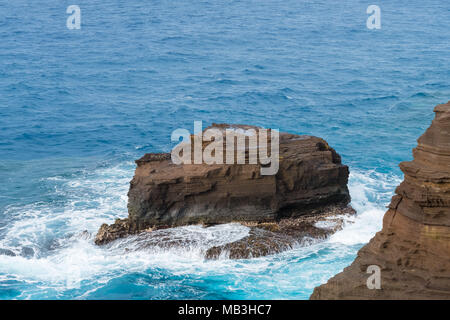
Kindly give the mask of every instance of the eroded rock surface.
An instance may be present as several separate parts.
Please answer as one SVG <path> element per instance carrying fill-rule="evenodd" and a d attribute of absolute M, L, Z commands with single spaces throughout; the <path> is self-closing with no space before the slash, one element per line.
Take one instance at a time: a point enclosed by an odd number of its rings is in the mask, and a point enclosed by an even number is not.
<path fill-rule="evenodd" d="M 383 227 L 368 244 L 360 250 L 354 262 L 342 272 L 314 290 L 311 299 L 450 299 L 450 103 L 439 105 L 434 109 L 436 115 L 432 124 L 418 140 L 418 146 L 413 150 L 414 160 L 400 163 L 400 167 L 404 174 L 404 180 L 397 189 L 383 220 Z M 366 283 L 369 276 L 366 272 L 369 265 L 378 265 L 381 271 L 381 289 L 368 289 Z"/>
<path fill-rule="evenodd" d="M 261 164 L 185 164 L 177 165 L 171 162 L 170 154 L 147 154 L 136 162 L 137 166 L 135 174 L 130 184 L 128 210 L 129 215 L 127 219 L 118 220 L 112 225 L 102 225 L 95 240 L 96 244 L 105 244 L 113 240 L 144 231 L 194 224 L 212 225 L 232 222 L 253 223 L 263 223 L 278 222 L 284 219 L 294 219 L 314 211 L 322 212 L 331 206 L 346 207 L 350 200 L 347 184 L 349 171 L 347 166 L 342 164 L 340 156 L 323 139 L 311 136 L 303 136 L 280 132 L 279 143 L 280 154 L 279 169 L 276 175 L 260 175 Z M 211 127 L 223 130 L 229 128 L 246 130 L 257 127 L 216 124 Z M 247 160 L 249 151 L 247 147 L 245 152 Z M 216 254 L 210 253 L 211 258 Z"/>
<path fill-rule="evenodd" d="M 317 212 L 311 212 L 300 217 L 283 219 L 277 222 L 263 223 L 243 224 L 251 227 L 248 236 L 236 241 L 222 245 L 209 248 L 204 256 L 208 259 L 217 259 L 222 256 L 232 259 L 240 259 L 255 258 L 277 253 L 294 248 L 294 246 L 300 246 L 309 245 L 318 240 L 324 240 L 330 235 L 342 228 L 346 217 L 356 213 L 350 206 L 329 206 Z"/>

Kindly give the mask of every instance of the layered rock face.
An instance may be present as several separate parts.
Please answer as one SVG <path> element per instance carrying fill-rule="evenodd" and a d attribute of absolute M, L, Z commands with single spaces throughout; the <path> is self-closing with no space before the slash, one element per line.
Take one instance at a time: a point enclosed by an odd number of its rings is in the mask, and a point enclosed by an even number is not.
<path fill-rule="evenodd" d="M 414 160 L 409 162 L 401 162 L 400 167 L 404 174 L 404 180 L 396 190 L 395 194 L 384 217 L 382 231 L 378 232 L 370 242 L 360 250 L 354 262 L 341 273 L 332 278 L 326 284 L 316 287 L 310 299 L 450 299 L 450 101 L 446 104 L 438 105 L 435 109 L 436 116 L 430 127 L 418 140 L 418 146 L 413 150 Z M 371 275 L 366 272 L 369 265 L 376 265 L 380 267 L 381 289 L 368 289 L 366 282 Z"/>
<path fill-rule="evenodd" d="M 135 175 L 130 184 L 128 210 L 129 218 L 118 220 L 112 225 L 103 225 L 96 237 L 96 244 L 104 244 L 118 238 L 138 232 L 192 224 L 210 225 L 233 222 L 244 222 L 265 223 L 277 221 L 284 218 L 294 218 L 314 212 L 321 213 L 330 206 L 341 207 L 347 213 L 346 206 L 350 200 L 347 184 L 349 171 L 347 166 L 342 164 L 340 156 L 323 139 L 311 136 L 302 136 L 286 133 L 279 133 L 279 171 L 274 175 L 261 175 L 261 164 L 183 164 L 177 165 L 172 162 L 170 154 L 147 154 L 137 161 Z M 213 128 L 223 131 L 230 128 L 246 130 L 257 127 L 215 124 L 205 130 Z M 248 161 L 249 149 L 247 143 L 244 155 Z M 203 149 L 208 145 L 204 143 Z"/>

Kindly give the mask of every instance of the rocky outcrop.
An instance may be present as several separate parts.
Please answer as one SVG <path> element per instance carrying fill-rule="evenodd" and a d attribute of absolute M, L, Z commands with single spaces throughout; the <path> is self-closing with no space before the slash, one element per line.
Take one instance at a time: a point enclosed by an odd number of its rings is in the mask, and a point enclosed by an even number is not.
<path fill-rule="evenodd" d="M 286 133 L 279 133 L 279 171 L 274 175 L 261 175 L 261 164 L 174 164 L 171 160 L 170 154 L 147 154 L 135 162 L 137 166 L 135 174 L 130 184 L 128 210 L 129 215 L 127 219 L 118 220 L 112 225 L 102 225 L 95 240 L 96 244 L 104 244 L 118 238 L 144 231 L 193 224 L 211 225 L 231 222 L 254 223 L 264 223 L 277 222 L 286 218 L 298 218 L 314 211 L 323 213 L 324 209 L 333 206 L 346 208 L 350 200 L 347 184 L 348 178 L 348 167 L 342 164 L 340 156 L 323 139 L 311 136 L 303 136 Z M 215 128 L 223 132 L 229 128 L 246 130 L 259 128 L 248 126 L 234 126 L 223 124 L 216 124 L 204 130 Z M 245 151 L 245 160 L 249 159 L 249 149 L 247 144 Z M 217 253 L 210 253 L 212 258 Z M 208 145 L 204 143 L 203 150 Z M 341 212 L 347 213 L 345 208 Z"/>
<path fill-rule="evenodd" d="M 414 160 L 400 163 L 400 167 L 404 174 L 404 180 L 397 189 L 383 220 L 383 227 L 368 244 L 360 250 L 354 262 L 341 273 L 332 278 L 326 284 L 316 287 L 310 299 L 450 299 L 450 101 L 446 104 L 438 105 L 435 109 L 436 116 L 430 127 L 418 140 L 418 146 L 413 150 Z M 371 275 L 366 272 L 370 265 L 380 266 L 381 289 L 368 289 L 367 280 Z"/>

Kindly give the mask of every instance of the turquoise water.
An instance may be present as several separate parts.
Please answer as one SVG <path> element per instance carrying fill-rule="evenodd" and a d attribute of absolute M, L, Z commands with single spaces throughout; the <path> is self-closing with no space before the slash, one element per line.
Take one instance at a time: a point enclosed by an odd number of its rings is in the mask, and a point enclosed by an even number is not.
<path fill-rule="evenodd" d="M 382 13 L 382 29 L 367 30 L 367 2 L 354 0 L 338 3 L 334 1 L 265 0 L 261 1 L 78 1 L 82 14 L 81 30 L 67 30 L 66 24 L 68 1 L 32 3 L 22 0 L 0 3 L 0 299 L 173 299 L 177 298 L 240 299 L 254 298 L 307 299 L 314 288 L 341 270 L 353 260 L 358 249 L 380 229 L 385 206 L 402 176 L 397 166 L 400 161 L 409 160 L 417 138 L 431 124 L 433 105 L 450 100 L 450 32 L 448 26 L 450 3 L 446 1 L 379 1 Z M 226 224 L 209 229 L 194 226 L 173 230 L 172 236 L 194 239 L 196 244 L 181 249 L 122 251 L 120 243 L 108 249 L 93 246 L 93 236 L 100 225 L 126 215 L 127 189 L 134 170 L 133 160 L 146 153 L 171 150 L 170 133 L 177 128 L 193 129 L 193 120 L 202 120 L 205 126 L 213 122 L 246 123 L 323 137 L 339 152 L 351 171 L 350 190 L 357 217 L 348 220 L 344 229 L 323 242 L 258 259 L 205 261 L 202 253 L 211 245 L 246 236 L 247 228 Z"/>

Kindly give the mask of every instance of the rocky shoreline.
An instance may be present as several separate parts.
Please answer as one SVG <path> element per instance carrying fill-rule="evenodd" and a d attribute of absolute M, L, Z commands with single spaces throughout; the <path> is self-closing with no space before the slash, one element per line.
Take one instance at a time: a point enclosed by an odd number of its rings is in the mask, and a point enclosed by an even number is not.
<path fill-rule="evenodd" d="M 418 140 L 418 145 L 413 151 L 414 160 L 400 163 L 400 167 L 404 174 L 404 180 L 397 188 L 383 220 L 383 228 L 358 253 L 357 257 L 351 265 L 322 285 L 314 289 L 311 299 L 450 299 L 450 101 L 446 104 L 437 105 L 434 110 L 436 114 L 432 124 Z M 367 274 L 368 266 L 378 266 L 380 271 L 380 288 L 370 289 L 365 282 L 371 274 Z"/>
<path fill-rule="evenodd" d="M 274 175 L 261 175 L 261 164 L 173 164 L 168 153 L 145 155 L 136 162 L 137 166 L 135 174 L 130 184 L 128 208 L 129 217 L 125 219 L 118 219 L 111 225 L 103 224 L 99 230 L 95 239 L 96 245 L 104 245 L 120 238 L 174 227 L 197 224 L 205 226 L 237 222 L 250 228 L 248 236 L 225 245 L 212 247 L 205 254 L 206 259 L 215 259 L 225 254 L 231 258 L 244 258 L 257 257 L 282 251 L 306 242 L 310 239 L 323 239 L 340 228 L 345 215 L 354 214 L 354 210 L 349 206 L 350 198 L 347 186 L 349 172 L 348 167 L 341 163 L 341 157 L 323 139 L 311 136 L 279 133 L 279 171 Z M 203 132 L 212 128 L 223 131 L 228 129 L 239 130 L 258 130 L 258 127 L 243 125 L 214 124 Z M 246 161 L 249 157 L 249 143 L 244 150 Z M 316 227 L 321 220 L 324 226 L 328 220 L 328 226 Z"/>

